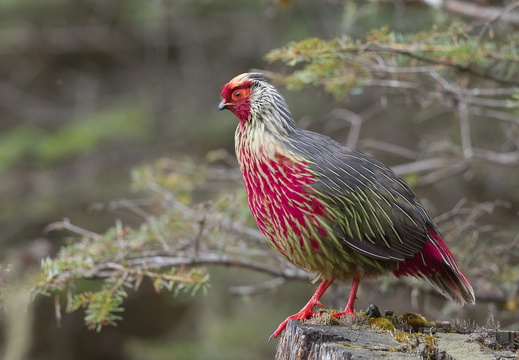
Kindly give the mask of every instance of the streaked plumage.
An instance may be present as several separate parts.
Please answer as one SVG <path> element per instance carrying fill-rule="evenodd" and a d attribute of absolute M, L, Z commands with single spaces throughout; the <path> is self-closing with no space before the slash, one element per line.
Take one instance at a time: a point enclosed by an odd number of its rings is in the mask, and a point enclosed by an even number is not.
<path fill-rule="evenodd" d="M 357 287 L 361 279 L 391 272 L 397 276 L 408 275 L 425 278 L 443 295 L 460 305 L 476 302 L 471 285 L 459 270 L 452 254 L 444 242 L 436 225 L 406 183 L 384 165 L 369 156 L 344 146 L 326 136 L 298 128 L 295 123 L 282 95 L 259 74 L 247 73 L 236 77 L 223 87 L 220 109 L 228 109 L 240 119 L 235 136 L 236 152 L 242 173 L 251 211 L 258 226 L 271 246 L 286 259 L 306 271 L 318 274 L 323 281 L 309 303 L 298 313 L 284 321 L 273 335 L 278 336 L 290 318 L 302 319 L 312 315 L 314 305 L 320 305 L 319 299 L 334 280 L 354 279 L 348 306 L 342 314 L 352 314 Z"/>

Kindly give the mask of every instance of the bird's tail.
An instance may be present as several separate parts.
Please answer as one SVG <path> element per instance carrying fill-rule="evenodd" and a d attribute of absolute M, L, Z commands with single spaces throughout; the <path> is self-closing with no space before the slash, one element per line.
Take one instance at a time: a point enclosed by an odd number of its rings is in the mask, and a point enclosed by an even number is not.
<path fill-rule="evenodd" d="M 434 230 L 429 229 L 429 240 L 421 251 L 412 258 L 408 259 L 398 268 L 394 272 L 395 276 L 410 275 L 424 278 L 440 293 L 460 306 L 467 304 L 475 304 L 475 298 L 473 289 L 466 277 L 461 272 L 458 268 L 453 255 L 441 237 Z"/>

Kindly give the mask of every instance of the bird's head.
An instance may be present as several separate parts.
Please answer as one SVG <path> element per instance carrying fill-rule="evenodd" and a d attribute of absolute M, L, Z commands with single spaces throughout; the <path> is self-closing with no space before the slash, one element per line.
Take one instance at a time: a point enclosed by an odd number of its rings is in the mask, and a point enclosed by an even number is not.
<path fill-rule="evenodd" d="M 237 76 L 223 86 L 221 93 L 222 100 L 218 107 L 219 110 L 228 109 L 239 119 L 241 123 L 249 123 L 255 126 L 260 125 L 268 129 L 272 132 L 278 132 L 285 133 L 292 128 L 296 127 L 284 98 L 277 90 L 277 89 L 266 81 L 262 74 L 258 73 L 245 73 Z"/>
<path fill-rule="evenodd" d="M 224 85 L 221 92 L 222 100 L 218 108 L 220 110 L 229 109 L 236 117 L 242 121 L 248 121 L 251 114 L 251 103 L 254 99 L 255 93 L 254 89 L 262 82 L 264 82 L 263 75 L 258 73 L 245 73 L 235 77 L 231 81 Z"/>

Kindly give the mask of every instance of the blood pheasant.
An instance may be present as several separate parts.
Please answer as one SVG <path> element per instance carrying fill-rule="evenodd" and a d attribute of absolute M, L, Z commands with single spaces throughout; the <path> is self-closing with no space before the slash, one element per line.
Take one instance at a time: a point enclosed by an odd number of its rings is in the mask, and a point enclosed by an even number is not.
<path fill-rule="evenodd" d="M 298 128 L 282 95 L 258 73 L 245 73 L 234 78 L 222 88 L 219 110 L 228 109 L 240 120 L 235 135 L 235 147 L 247 194 L 250 209 L 257 224 L 269 244 L 282 256 L 295 265 L 309 272 L 318 274 L 322 281 L 315 293 L 301 311 L 283 321 L 272 336 L 277 337 L 284 329 L 289 319 L 303 319 L 314 315 L 314 305 L 322 305 L 319 299 L 334 281 L 352 279 L 353 283 L 347 305 L 344 311 L 333 316 L 353 315 L 356 294 L 360 280 L 389 272 L 397 276 L 409 275 L 426 279 L 439 292 L 459 305 L 475 303 L 473 288 L 458 268 L 434 221 L 415 196 L 409 186 L 390 169 L 367 155 L 344 146 L 326 136 Z"/>

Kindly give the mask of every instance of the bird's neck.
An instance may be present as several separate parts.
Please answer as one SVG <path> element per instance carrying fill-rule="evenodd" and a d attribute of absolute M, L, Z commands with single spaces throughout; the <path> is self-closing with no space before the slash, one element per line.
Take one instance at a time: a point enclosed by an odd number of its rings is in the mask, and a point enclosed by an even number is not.
<path fill-rule="evenodd" d="M 235 149 L 240 165 L 245 163 L 256 162 L 264 163 L 265 162 L 276 161 L 280 154 L 285 155 L 288 151 L 284 145 L 289 141 L 288 133 L 284 131 L 280 132 L 275 129 L 270 128 L 268 122 L 255 119 L 252 121 L 240 121 L 235 134 Z"/>

